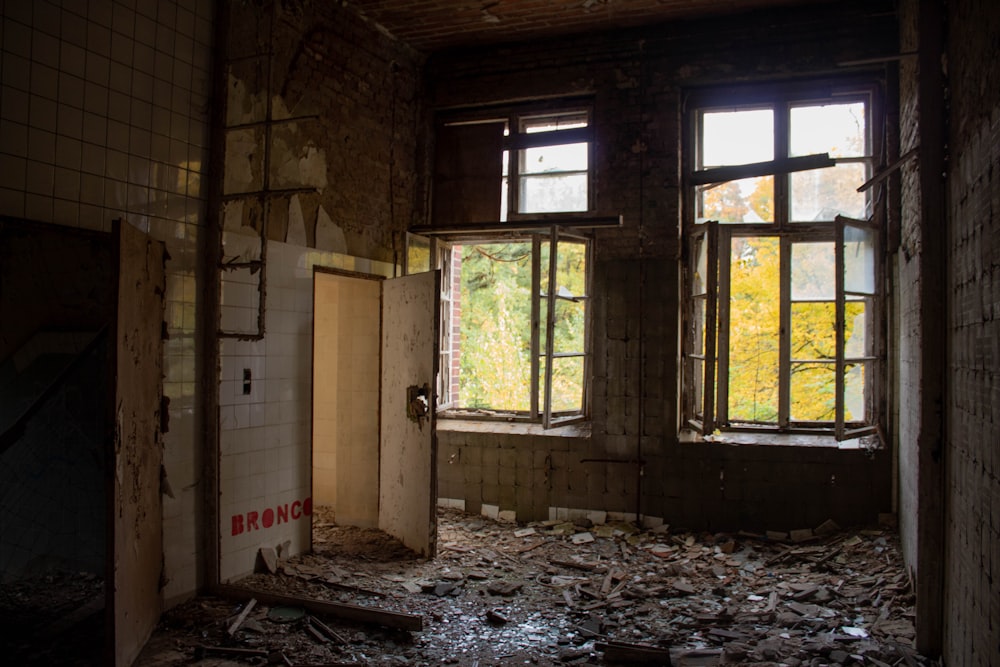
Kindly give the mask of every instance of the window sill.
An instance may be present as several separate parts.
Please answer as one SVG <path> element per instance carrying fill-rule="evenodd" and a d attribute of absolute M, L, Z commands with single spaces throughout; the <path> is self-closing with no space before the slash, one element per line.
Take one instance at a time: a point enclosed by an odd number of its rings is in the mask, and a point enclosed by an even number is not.
<path fill-rule="evenodd" d="M 743 446 L 817 447 L 845 450 L 862 450 L 869 451 L 881 449 L 877 436 L 865 436 L 838 442 L 832 434 L 816 434 L 765 432 L 748 432 L 730 431 L 719 434 L 704 436 L 690 429 L 685 429 L 677 436 L 680 443 L 712 443 Z"/>
<path fill-rule="evenodd" d="M 591 438 L 591 422 L 577 422 L 545 429 L 542 424 L 529 422 L 511 422 L 487 420 L 477 420 L 443 417 L 439 416 L 436 421 L 436 427 L 437 431 L 451 432 L 486 433 L 508 435 L 522 435 L 554 437 Z"/>

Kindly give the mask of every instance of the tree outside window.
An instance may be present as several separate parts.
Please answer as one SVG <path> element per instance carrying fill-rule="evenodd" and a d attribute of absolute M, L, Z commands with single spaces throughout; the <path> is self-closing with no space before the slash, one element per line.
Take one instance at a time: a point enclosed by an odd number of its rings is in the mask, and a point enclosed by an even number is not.
<path fill-rule="evenodd" d="M 870 220 L 868 195 L 857 190 L 872 175 L 871 93 L 855 90 L 828 99 L 785 95 L 759 96 L 749 105 L 696 105 L 692 114 L 693 148 L 690 158 L 692 180 L 701 183 L 690 190 L 691 215 L 687 225 L 689 249 L 684 347 L 685 407 L 689 425 L 704 431 L 733 428 L 809 429 L 834 432 L 843 437 L 872 429 L 877 421 L 878 354 L 877 226 Z M 799 171 L 797 159 L 827 166 Z M 872 277 L 859 288 L 851 287 L 858 274 Z M 713 172 L 747 177 L 714 181 Z"/>

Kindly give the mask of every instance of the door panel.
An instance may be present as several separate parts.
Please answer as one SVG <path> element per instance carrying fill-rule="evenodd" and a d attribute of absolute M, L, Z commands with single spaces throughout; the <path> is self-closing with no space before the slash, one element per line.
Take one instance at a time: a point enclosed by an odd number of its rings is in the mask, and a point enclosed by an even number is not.
<path fill-rule="evenodd" d="M 165 284 L 163 245 L 127 223 L 116 222 L 113 232 L 119 269 L 115 348 L 113 367 L 115 373 L 113 489 L 111 500 L 111 530 L 113 573 L 108 578 L 114 661 L 115 665 L 131 665 L 148 638 L 161 612 L 162 536 L 161 475 L 162 447 L 160 417 L 163 373 L 161 328 L 163 320 L 163 296 Z"/>
<path fill-rule="evenodd" d="M 434 391 L 438 353 L 438 296 L 440 272 L 434 271 L 384 281 L 382 297 L 382 334 L 379 511 L 379 527 L 421 555 L 433 558 L 436 550 L 436 504 L 437 490 L 436 439 L 434 433 Z"/>

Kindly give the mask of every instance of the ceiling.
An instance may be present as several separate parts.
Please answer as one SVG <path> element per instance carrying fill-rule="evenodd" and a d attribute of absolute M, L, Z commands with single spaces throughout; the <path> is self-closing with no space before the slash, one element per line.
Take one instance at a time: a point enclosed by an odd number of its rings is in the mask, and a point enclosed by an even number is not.
<path fill-rule="evenodd" d="M 445 49 L 490 43 L 510 42 L 587 33 L 657 23 L 679 19 L 728 15 L 760 8 L 821 3 L 827 0 L 346 0 L 345 4 L 353 7 L 397 39 L 426 54 Z"/>

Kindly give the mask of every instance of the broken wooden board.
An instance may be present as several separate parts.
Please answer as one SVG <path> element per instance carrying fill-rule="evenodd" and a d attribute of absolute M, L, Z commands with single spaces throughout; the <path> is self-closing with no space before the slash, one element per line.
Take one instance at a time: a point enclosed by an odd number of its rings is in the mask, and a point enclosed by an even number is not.
<path fill-rule="evenodd" d="M 252 598 L 245 604 L 243 609 L 227 630 L 228 636 L 233 636 L 244 622 L 257 603 L 256 598 Z"/>
<path fill-rule="evenodd" d="M 423 620 L 421 616 L 389 611 L 372 607 L 333 602 L 301 597 L 255 591 L 236 586 L 220 584 L 213 587 L 211 592 L 219 596 L 237 600 L 248 600 L 256 597 L 260 603 L 268 605 L 282 605 L 299 606 L 315 614 L 322 614 L 353 621 L 373 624 L 396 629 L 411 631 L 421 631 L 423 627 Z"/>
<path fill-rule="evenodd" d="M 660 665 L 669 667 L 671 663 L 670 650 L 646 645 L 611 641 L 596 643 L 595 648 L 604 653 L 605 661 L 614 663 Z"/>

